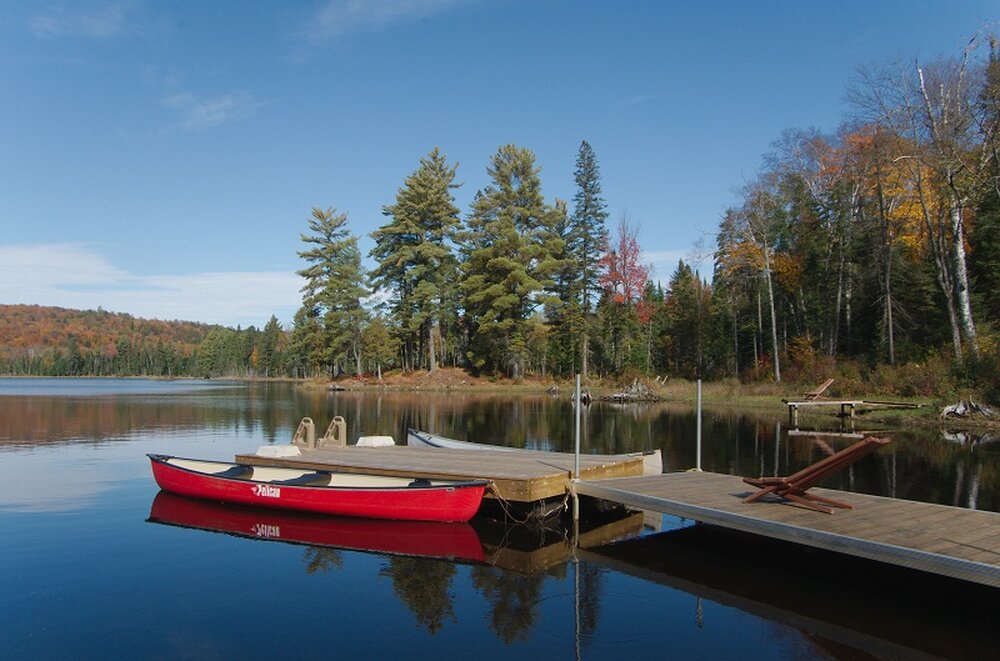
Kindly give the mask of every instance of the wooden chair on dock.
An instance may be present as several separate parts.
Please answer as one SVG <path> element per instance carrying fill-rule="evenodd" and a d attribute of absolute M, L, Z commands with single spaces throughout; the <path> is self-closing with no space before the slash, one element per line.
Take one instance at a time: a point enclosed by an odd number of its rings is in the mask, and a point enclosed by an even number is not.
<path fill-rule="evenodd" d="M 787 477 L 777 477 L 743 478 L 744 482 L 760 489 L 744 499 L 743 503 L 752 503 L 768 495 L 773 494 L 815 510 L 829 514 L 833 513 L 832 507 L 847 509 L 854 509 L 850 504 L 806 493 L 807 490 L 871 453 L 881 446 L 889 443 L 891 439 L 885 438 L 868 437 Z"/>
<path fill-rule="evenodd" d="M 803 401 L 813 401 L 821 398 L 824 393 L 834 381 L 834 378 L 830 378 L 813 390 L 803 394 Z"/>

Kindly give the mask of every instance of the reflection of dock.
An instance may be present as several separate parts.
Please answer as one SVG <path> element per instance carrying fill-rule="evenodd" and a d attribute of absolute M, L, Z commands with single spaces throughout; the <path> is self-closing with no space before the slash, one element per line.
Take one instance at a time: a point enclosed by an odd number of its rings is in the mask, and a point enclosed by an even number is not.
<path fill-rule="evenodd" d="M 826 489 L 812 489 L 811 493 L 839 499 L 852 505 L 854 509 L 827 515 L 785 503 L 767 502 L 743 503 L 741 499 L 752 490 L 739 477 L 712 473 L 688 472 L 654 476 L 578 482 L 574 484 L 577 494 L 589 496 L 782 540 L 817 547 L 1000 588 L 1000 514 Z"/>
<path fill-rule="evenodd" d="M 245 464 L 281 466 L 307 469 L 444 479 L 490 479 L 500 497 L 510 501 L 529 503 L 556 497 L 562 498 L 568 490 L 574 463 L 573 454 L 532 452 L 518 453 L 485 450 L 477 451 L 443 449 L 427 449 L 402 446 L 380 447 L 364 447 L 348 446 L 303 451 L 302 456 L 282 457 L 265 457 L 249 454 L 236 456 L 236 462 Z M 643 475 L 643 457 L 620 455 L 581 455 L 581 475 L 585 480 Z"/>
<path fill-rule="evenodd" d="M 472 524 L 480 536 L 487 563 L 518 574 L 533 575 L 565 563 L 573 553 L 573 541 L 568 531 L 561 535 L 558 531 L 521 526 L 510 527 L 496 522 L 473 519 Z M 609 520 L 606 516 L 602 522 L 595 522 L 593 518 L 581 519 L 578 540 L 579 547 L 601 546 L 622 538 L 635 535 L 643 529 L 644 515 L 640 512 L 627 512 L 622 510 Z"/>
<path fill-rule="evenodd" d="M 761 539 L 714 526 L 697 525 L 666 533 L 620 542 L 600 548 L 577 551 L 581 559 L 795 628 L 839 645 L 848 645 L 882 658 L 989 658 L 995 655 L 998 616 L 993 607 L 996 592 L 991 588 L 928 575 L 918 576 L 911 570 L 858 560 L 840 554 L 811 550 L 804 552 L 782 542 Z M 710 630 L 711 620 L 704 624 Z"/>

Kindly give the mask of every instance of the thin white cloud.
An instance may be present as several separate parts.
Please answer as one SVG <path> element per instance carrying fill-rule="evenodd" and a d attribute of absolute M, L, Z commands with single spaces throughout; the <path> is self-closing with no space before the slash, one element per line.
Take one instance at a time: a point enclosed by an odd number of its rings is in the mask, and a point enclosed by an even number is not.
<path fill-rule="evenodd" d="M 272 313 L 288 323 L 301 298 L 302 278 L 291 272 L 272 271 L 252 272 L 211 272 L 182 275 L 139 276 L 116 267 L 88 246 L 77 244 L 42 244 L 38 245 L 0 245 L 0 303 L 56 306 L 77 309 L 104 309 L 145 318 L 189 320 L 233 326 L 263 325 Z"/>
<path fill-rule="evenodd" d="M 315 13 L 304 32 L 306 37 L 314 43 L 330 40 L 353 33 L 379 30 L 394 24 L 413 21 L 440 13 L 458 5 L 469 4 L 469 0 L 329 0 Z"/>
<path fill-rule="evenodd" d="M 643 252 L 641 258 L 642 263 L 649 265 L 651 269 L 650 280 L 662 282 L 665 286 L 670 279 L 677 267 L 680 260 L 682 260 L 702 277 L 711 277 L 713 266 L 712 258 L 698 255 L 697 251 L 693 249 L 687 250 L 667 250 Z"/>
<path fill-rule="evenodd" d="M 87 6 L 76 3 L 69 3 L 52 6 L 45 11 L 33 15 L 28 19 L 27 26 L 31 33 L 40 37 L 82 37 L 98 39 L 107 39 L 127 33 L 131 30 L 130 23 L 130 14 L 136 3 L 129 0 L 113 0 Z"/>
<path fill-rule="evenodd" d="M 254 99 L 249 93 L 238 92 L 210 98 L 201 98 L 189 93 L 174 94 L 163 99 L 163 104 L 181 112 L 181 120 L 174 126 L 185 131 L 200 131 L 251 116 L 263 103 Z"/>

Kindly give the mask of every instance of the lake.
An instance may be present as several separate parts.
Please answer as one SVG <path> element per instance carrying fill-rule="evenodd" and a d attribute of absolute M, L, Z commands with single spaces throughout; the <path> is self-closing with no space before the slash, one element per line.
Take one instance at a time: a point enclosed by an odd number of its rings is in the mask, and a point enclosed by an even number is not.
<path fill-rule="evenodd" d="M 322 430 L 333 415 L 345 415 L 350 436 L 385 434 L 401 439 L 407 426 L 489 444 L 572 451 L 574 414 L 568 398 L 450 393 L 303 391 L 290 384 L 126 379 L 0 379 L 0 635 L 4 658 L 303 658 L 323 654 L 338 658 L 433 657 L 588 659 L 634 657 L 711 658 L 896 658 L 925 655 L 985 659 L 997 650 L 1000 621 L 995 590 L 750 537 L 674 519 L 610 509 L 585 524 L 590 539 L 625 539 L 575 554 L 562 525 L 522 526 L 482 519 L 439 527 L 268 513 L 160 495 L 150 473 L 146 452 L 226 460 L 261 445 L 287 443 L 302 416 L 311 416 Z M 908 430 L 892 433 L 893 443 L 823 486 L 1000 512 L 1000 444 L 990 435 Z M 824 456 L 823 441 L 788 434 L 780 415 L 723 408 L 705 410 L 702 461 L 704 470 L 744 475 L 786 474 Z M 583 451 L 612 453 L 661 448 L 666 471 L 695 466 L 695 417 L 690 407 L 668 404 L 625 406 L 595 403 L 583 413 Z M 836 449 L 851 441 L 826 439 Z M 835 417 L 818 421 L 836 429 Z"/>

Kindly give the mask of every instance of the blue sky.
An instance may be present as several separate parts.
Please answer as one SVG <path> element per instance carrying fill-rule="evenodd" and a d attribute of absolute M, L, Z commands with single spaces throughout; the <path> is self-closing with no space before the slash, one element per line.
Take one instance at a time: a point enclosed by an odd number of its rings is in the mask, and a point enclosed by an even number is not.
<path fill-rule="evenodd" d="M 424 154 L 437 145 L 459 167 L 457 201 L 465 214 L 474 192 L 487 184 L 486 162 L 501 144 L 514 143 L 535 151 L 547 200 L 573 198 L 572 172 L 580 141 L 587 139 L 597 151 L 612 225 L 625 213 L 637 224 L 646 260 L 663 281 L 700 238 L 707 242 L 738 187 L 753 178 L 769 145 L 785 128 L 835 129 L 849 114 L 843 95 L 858 66 L 897 58 L 929 60 L 957 54 L 976 30 L 1000 17 L 995 1 L 633 2 L 490 0 L 328 0 L 313 2 L 0 2 L 0 303 L 32 303 L 128 312 L 139 316 L 261 326 L 273 312 L 287 324 L 300 303 L 297 249 L 313 205 L 346 211 L 365 255 L 373 244 L 367 234 L 386 221 L 380 211 Z"/>

